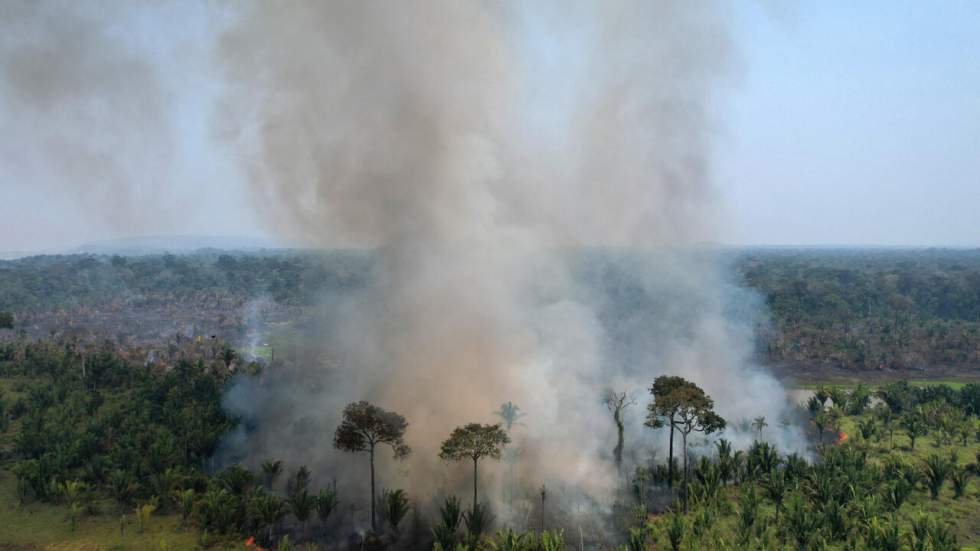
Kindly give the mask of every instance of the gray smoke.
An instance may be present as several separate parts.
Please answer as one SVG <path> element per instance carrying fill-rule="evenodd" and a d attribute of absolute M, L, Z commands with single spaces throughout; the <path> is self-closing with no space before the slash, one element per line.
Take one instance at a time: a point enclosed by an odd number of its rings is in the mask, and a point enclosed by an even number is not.
<path fill-rule="evenodd" d="M 48 209 L 76 203 L 88 225 L 109 229 L 121 228 L 137 233 L 146 230 L 161 213 L 147 214 L 146 209 L 164 185 L 172 150 L 168 102 L 152 61 L 133 52 L 133 43 L 121 23 L 132 10 L 127 3 L 14 0 L 4 2 L 0 28 L 0 112 L 7 137 L 0 148 L 2 177 L 9 193 L 32 194 L 45 202 Z"/>
<path fill-rule="evenodd" d="M 730 79 L 733 47 L 724 24 L 726 10 L 710 2 L 508 2 L 253 2 L 223 39 L 219 53 L 231 83 L 223 110 L 222 129 L 246 155 L 254 199 L 268 223 L 288 238 L 322 246 L 354 245 L 375 249 L 379 257 L 364 291 L 331 299 L 324 331 L 324 357 L 282 381 L 244 382 L 229 395 L 229 408 L 259 423 L 256 431 L 239 443 L 254 457 L 289 457 L 334 473 L 349 472 L 349 462 L 328 446 L 329 436 L 345 403 L 364 398 L 406 415 L 414 457 L 387 474 L 388 484 L 423 493 L 450 486 L 466 473 L 437 460 L 438 443 L 458 424 L 491 421 L 498 404 L 511 399 L 528 413 L 514 437 L 523 449 L 521 476 L 528 484 L 555 483 L 607 499 L 616 486 L 610 458 L 614 430 L 601 396 L 607 386 L 642 393 L 658 374 L 680 374 L 703 385 L 729 420 L 765 415 L 774 428 L 770 437 L 785 449 L 801 449 L 798 431 L 778 426 L 786 403 L 781 385 L 750 363 L 753 325 L 759 321 L 753 299 L 726 280 L 718 255 L 695 245 L 719 236 L 720 213 L 712 184 L 711 148 L 715 131 L 714 96 Z M 628 446 L 637 458 L 666 439 L 642 427 L 642 406 L 631 411 Z M 744 447 L 749 435 L 725 434 Z"/>

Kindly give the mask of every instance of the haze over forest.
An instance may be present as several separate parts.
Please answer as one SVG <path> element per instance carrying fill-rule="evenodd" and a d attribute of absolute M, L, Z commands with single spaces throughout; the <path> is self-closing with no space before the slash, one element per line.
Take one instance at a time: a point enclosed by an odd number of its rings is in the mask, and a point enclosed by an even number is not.
<path fill-rule="evenodd" d="M 102 550 L 453 551 L 750 551 L 949 551 L 980 542 L 980 2 L 809 4 L 618 0 L 223 1 L 0 0 L 0 230 L 0 551 Z"/>

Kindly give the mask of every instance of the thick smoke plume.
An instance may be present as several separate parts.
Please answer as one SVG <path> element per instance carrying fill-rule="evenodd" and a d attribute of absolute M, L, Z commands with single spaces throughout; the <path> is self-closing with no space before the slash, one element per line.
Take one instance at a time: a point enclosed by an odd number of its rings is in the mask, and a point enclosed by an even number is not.
<path fill-rule="evenodd" d="M 466 472 L 438 461 L 438 444 L 457 424 L 495 421 L 493 411 L 510 399 L 528 413 L 514 435 L 522 450 L 520 477 L 534 488 L 545 482 L 607 499 L 617 486 L 611 456 L 615 429 L 601 398 L 606 387 L 637 392 L 645 404 L 645 390 L 658 374 L 680 374 L 703 385 L 729 420 L 765 415 L 784 449 L 799 446 L 792 430 L 777 427 L 786 400 L 777 382 L 749 365 L 755 311 L 751 301 L 725 279 L 716 254 L 696 245 L 719 236 L 719 213 L 711 180 L 714 95 L 731 77 L 732 51 L 723 9 L 710 3 L 641 1 L 501 3 L 446 1 L 418 2 L 257 2 L 241 15 L 218 49 L 230 82 L 220 125 L 245 153 L 254 200 L 270 224 L 287 237 L 319 246 L 366 246 L 377 254 L 369 285 L 360 292 L 329 298 L 323 333 L 325 359 L 311 360 L 301 374 L 241 383 L 228 397 L 228 406 L 256 425 L 229 445 L 257 460 L 275 456 L 315 465 L 321 474 L 350 472 L 350 461 L 329 447 L 329 438 L 344 403 L 365 398 L 407 416 L 413 457 L 385 475 L 388 484 L 426 495 L 440 488 L 449 491 Z M 666 437 L 641 428 L 642 408 L 630 410 L 627 446 L 639 461 Z"/>

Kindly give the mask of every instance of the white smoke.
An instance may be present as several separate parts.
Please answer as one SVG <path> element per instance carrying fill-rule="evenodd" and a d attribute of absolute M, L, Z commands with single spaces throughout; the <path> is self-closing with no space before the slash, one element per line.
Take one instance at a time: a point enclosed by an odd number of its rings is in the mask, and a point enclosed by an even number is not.
<path fill-rule="evenodd" d="M 236 388 L 229 399 L 234 411 L 261 421 L 248 446 L 254 455 L 288 455 L 336 472 L 350 468 L 323 433 L 314 446 L 297 426 L 330 432 L 344 403 L 365 398 L 406 415 L 411 424 L 407 438 L 416 453 L 389 482 L 424 494 L 467 474 L 438 462 L 438 444 L 455 426 L 468 422 L 491 422 L 498 404 L 511 399 L 528 413 L 518 442 L 524 449 L 520 471 L 524 481 L 554 482 L 607 500 L 617 484 L 610 458 L 615 430 L 601 398 L 606 387 L 642 392 L 660 374 L 679 374 L 703 386 L 728 420 L 765 415 L 773 427 L 769 436 L 786 451 L 803 447 L 799 431 L 779 425 L 787 402 L 779 383 L 751 363 L 753 319 L 745 318 L 746 294 L 727 282 L 717 254 L 695 245 L 718 237 L 720 215 L 711 179 L 714 96 L 729 76 L 733 48 L 725 26 L 725 8 L 709 2 L 550 2 L 527 4 L 431 1 L 406 3 L 253 3 L 223 41 L 220 55 L 232 83 L 222 124 L 249 161 L 250 185 L 267 221 L 289 238 L 323 246 L 360 245 L 377 249 L 377 262 L 366 290 L 335 299 L 324 331 L 325 347 L 340 367 L 309 366 L 298 379 Z M 641 428 L 644 412 L 639 406 L 629 413 L 628 448 L 663 443 L 666 436 Z M 726 432 L 744 447 L 749 436 Z"/>

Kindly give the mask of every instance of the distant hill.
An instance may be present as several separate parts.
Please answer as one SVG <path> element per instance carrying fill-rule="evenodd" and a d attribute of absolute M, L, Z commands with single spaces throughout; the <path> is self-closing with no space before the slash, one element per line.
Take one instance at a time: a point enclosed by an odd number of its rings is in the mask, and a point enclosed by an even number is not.
<path fill-rule="evenodd" d="M 0 251 L 0 260 L 12 260 L 29 256 L 35 255 L 40 253 L 29 251 Z"/>
<path fill-rule="evenodd" d="M 266 249 L 283 249 L 283 244 L 264 238 L 240 236 L 208 236 L 178 235 L 176 236 L 145 236 L 98 241 L 87 243 L 69 250 L 64 254 L 88 254 L 133 256 L 152 255 L 166 253 L 188 253 L 203 249 L 212 249 L 230 251 L 254 251 Z"/>

